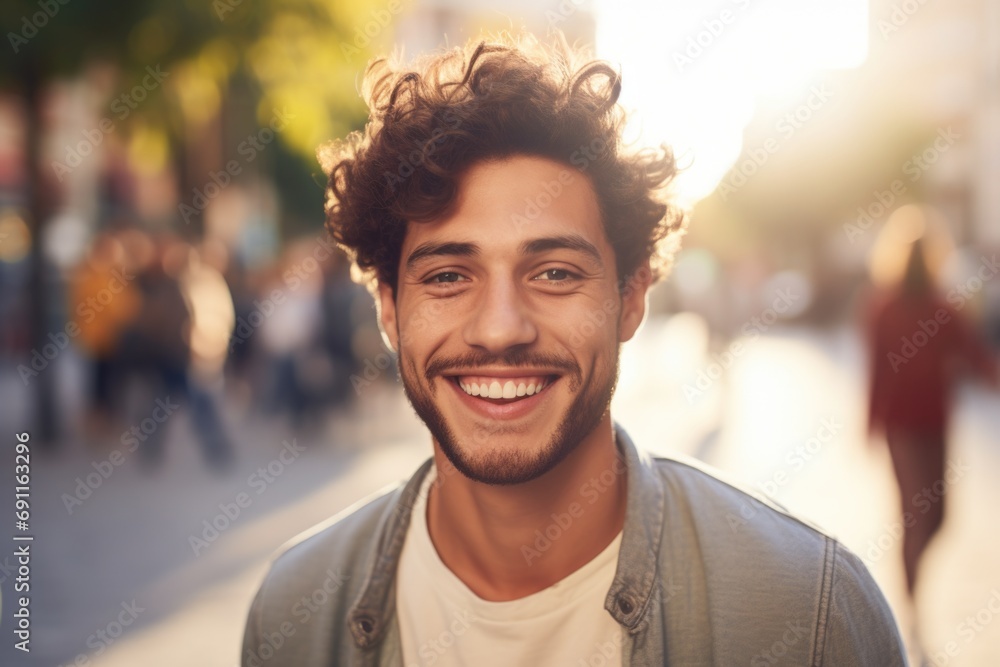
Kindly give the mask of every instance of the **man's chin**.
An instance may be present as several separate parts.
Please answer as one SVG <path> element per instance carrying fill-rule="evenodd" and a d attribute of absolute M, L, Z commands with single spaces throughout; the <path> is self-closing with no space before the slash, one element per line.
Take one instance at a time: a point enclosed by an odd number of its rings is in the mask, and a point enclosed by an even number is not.
<path fill-rule="evenodd" d="M 445 421 L 448 426 L 445 432 L 433 434 L 441 450 L 453 465 L 467 478 L 487 484 L 502 485 L 523 483 L 535 479 L 554 467 L 564 457 L 566 452 L 560 452 L 558 429 L 553 425 L 520 421 L 455 419 Z"/>
<path fill-rule="evenodd" d="M 451 443 L 439 442 L 442 451 L 459 472 L 471 480 L 490 485 L 509 485 L 525 483 L 540 477 L 557 465 L 564 455 L 550 450 L 527 452 L 517 446 L 491 445 L 484 449 L 470 451 L 459 445 L 453 448 Z"/>

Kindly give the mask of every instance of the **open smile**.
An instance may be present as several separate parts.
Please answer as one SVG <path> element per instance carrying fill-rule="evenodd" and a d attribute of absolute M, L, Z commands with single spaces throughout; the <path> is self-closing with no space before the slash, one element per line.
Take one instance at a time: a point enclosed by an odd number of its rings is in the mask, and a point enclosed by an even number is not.
<path fill-rule="evenodd" d="M 461 402 L 483 416 L 499 419 L 512 419 L 527 414 L 546 398 L 552 385 L 558 382 L 560 376 L 543 374 L 514 376 L 483 375 L 458 375 L 446 376 L 447 383 L 454 387 Z"/>

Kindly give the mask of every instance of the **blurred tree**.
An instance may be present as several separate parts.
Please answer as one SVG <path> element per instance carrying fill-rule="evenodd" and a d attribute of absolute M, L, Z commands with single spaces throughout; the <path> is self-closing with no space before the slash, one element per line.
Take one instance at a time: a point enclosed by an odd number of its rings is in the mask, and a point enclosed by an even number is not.
<path fill-rule="evenodd" d="M 366 0 L 348 3 L 331 0 L 137 0 L 110 3 L 93 0 L 5 0 L 0 5 L 0 27 L 7 43 L 0 72 L 0 89 L 13 89 L 23 101 L 26 123 L 24 150 L 26 184 L 23 203 L 32 228 L 31 272 L 32 338 L 37 350 L 46 345 L 53 305 L 48 297 L 54 274 L 43 253 L 46 221 L 58 208 L 53 170 L 42 163 L 44 93 L 50 81 L 76 76 L 90 62 L 113 62 L 124 81 L 138 81 L 157 68 L 169 73 L 155 91 L 158 103 L 146 102 L 131 114 L 130 124 L 144 127 L 147 146 L 170 146 L 183 198 L 192 182 L 183 153 L 190 130 L 217 114 L 233 77 L 244 77 L 257 85 L 256 122 L 261 125 L 282 109 L 294 119 L 280 138 L 307 163 L 315 165 L 315 146 L 358 126 L 364 116 L 354 83 L 372 48 L 391 37 L 390 22 L 403 8 L 398 0 L 378 8 Z M 37 411 L 34 436 L 41 442 L 54 442 L 58 422 L 54 409 L 52 373 L 40 373 L 35 379 Z"/>

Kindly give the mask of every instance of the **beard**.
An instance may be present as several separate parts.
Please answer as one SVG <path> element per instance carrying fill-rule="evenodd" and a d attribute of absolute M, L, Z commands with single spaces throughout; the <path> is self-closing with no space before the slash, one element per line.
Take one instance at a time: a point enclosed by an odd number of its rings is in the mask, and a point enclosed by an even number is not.
<path fill-rule="evenodd" d="M 516 348 L 499 355 L 479 352 L 452 358 L 440 358 L 431 362 L 421 377 L 412 358 L 400 346 L 398 368 L 406 397 L 418 416 L 425 424 L 452 465 L 467 478 L 489 485 L 512 485 L 531 481 L 545 474 L 563 460 L 595 429 L 609 409 L 619 375 L 618 352 L 614 353 L 612 363 L 596 363 L 593 372 L 584 379 L 579 366 L 573 359 L 532 353 Z M 475 424 L 473 435 L 460 441 L 437 405 L 434 379 L 450 368 L 474 368 L 488 365 L 514 368 L 536 366 L 565 370 L 558 381 L 566 381 L 573 399 L 544 446 L 535 452 L 520 450 L 495 450 L 488 447 L 492 436 L 517 436 L 519 430 L 501 423 L 497 425 Z M 536 437 L 530 433 L 522 437 Z"/>

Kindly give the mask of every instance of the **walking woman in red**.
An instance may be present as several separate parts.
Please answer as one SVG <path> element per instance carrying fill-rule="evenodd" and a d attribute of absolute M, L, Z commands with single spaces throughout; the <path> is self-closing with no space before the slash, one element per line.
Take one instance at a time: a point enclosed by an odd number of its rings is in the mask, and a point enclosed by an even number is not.
<path fill-rule="evenodd" d="M 961 311 L 967 304 L 951 293 L 946 297 L 938 292 L 929 263 L 937 246 L 926 232 L 929 227 L 925 209 L 909 205 L 895 213 L 884 231 L 905 259 L 902 276 L 880 290 L 868 304 L 867 332 L 870 360 L 869 434 L 884 433 L 901 495 L 904 528 L 903 555 L 908 593 L 912 602 L 920 557 L 941 525 L 945 506 L 945 453 L 953 384 L 962 370 L 972 371 L 997 387 L 999 366 L 989 349 Z M 889 227 L 902 220 L 909 225 L 909 243 L 899 243 L 900 231 Z M 925 489 L 940 490 L 930 503 Z M 880 262 L 876 245 L 876 265 Z"/>

